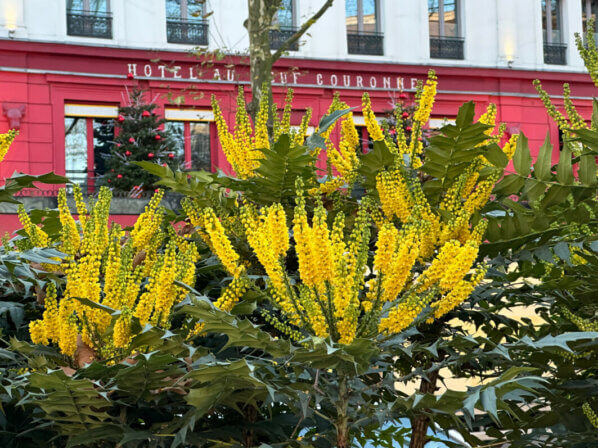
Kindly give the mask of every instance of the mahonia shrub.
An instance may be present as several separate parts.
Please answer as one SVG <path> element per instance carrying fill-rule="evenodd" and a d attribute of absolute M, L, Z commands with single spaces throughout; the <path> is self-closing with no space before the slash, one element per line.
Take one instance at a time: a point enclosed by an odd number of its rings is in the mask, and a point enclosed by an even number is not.
<path fill-rule="evenodd" d="M 75 357 L 78 348 L 87 348 L 93 350 L 92 358 L 117 360 L 130 354 L 127 349 L 131 340 L 146 324 L 169 329 L 172 306 L 185 297 L 187 291 L 175 283 L 180 282 L 193 286 L 198 253 L 195 243 L 175 234 L 163 231 L 164 211 L 160 204 L 164 192 L 160 189 L 151 199 L 130 232 L 126 232 L 116 223 L 109 223 L 111 191 L 104 187 L 100 189 L 97 200 L 88 209 L 79 187 L 74 185 L 74 192 L 78 221 L 74 219 L 67 204 L 66 189 L 60 189 L 58 196 L 58 207 L 61 230 L 57 241 L 52 241 L 46 232 L 32 222 L 21 205 L 19 209 L 19 216 L 30 245 L 40 247 L 54 245 L 66 255 L 58 267 L 48 265 L 43 267 L 65 277 L 65 288 L 60 294 L 53 282 L 48 283 L 45 299 L 43 317 L 30 323 L 31 340 L 37 344 L 56 344 L 64 355 Z"/>
<path fill-rule="evenodd" d="M 328 111 L 328 117 L 340 117 L 341 138 L 337 146 L 329 138 L 334 126 L 322 126 L 315 132 L 323 145 L 310 145 L 311 137 L 305 140 L 306 117 L 297 133 L 291 133 L 289 122 L 292 94 L 288 94 L 281 120 L 273 114 L 272 142 L 290 133 L 291 147 L 306 144 L 305 151 L 311 155 L 313 177 L 297 178 L 294 210 L 285 209 L 282 203 L 256 204 L 241 196 L 239 208 L 230 215 L 221 217 L 212 207 L 202 207 L 197 201 L 187 200 L 183 204 L 187 217 L 233 279 L 215 303 L 220 308 L 229 312 L 255 283 L 252 274 L 265 271 L 267 296 L 274 311 L 265 311 L 267 320 L 292 339 L 301 340 L 309 334 L 349 345 L 356 338 L 399 333 L 417 320 L 431 321 L 444 315 L 463 302 L 484 277 L 486 266 L 476 262 L 487 222 L 479 218 L 479 212 L 489 199 L 494 185 L 503 173 L 487 160 L 484 151 L 490 145 L 506 160 L 514 154 L 517 137 L 513 137 L 500 148 L 504 125 L 495 133 L 496 107 L 492 104 L 472 127 L 479 132 L 469 143 L 472 155 L 460 162 L 451 178 L 436 165 L 434 156 L 426 158 L 421 136 L 431 112 L 437 88 L 436 75 L 431 71 L 426 83 L 419 86 L 415 96 L 416 104 L 409 137 L 401 125 L 402 115 L 397 116 L 396 137 L 381 127 L 374 113 L 367 93 L 363 94 L 362 113 L 375 148 L 368 154 L 362 153 L 351 110 L 336 95 Z M 229 162 L 242 180 L 259 177 L 265 153 L 259 149 L 274 145 L 268 138 L 267 119 L 270 106 L 264 98 L 254 128 L 251 123 L 240 94 L 233 134 L 222 117 L 217 101 L 213 101 L 220 139 Z M 324 147 L 326 151 L 328 169 L 325 177 L 319 176 L 315 158 Z M 351 200 L 352 188 L 358 185 L 365 187 L 365 194 L 352 208 L 343 205 Z M 202 325 L 199 321 L 194 331 L 201 331 Z M 448 132 L 458 132 L 457 125 Z"/>

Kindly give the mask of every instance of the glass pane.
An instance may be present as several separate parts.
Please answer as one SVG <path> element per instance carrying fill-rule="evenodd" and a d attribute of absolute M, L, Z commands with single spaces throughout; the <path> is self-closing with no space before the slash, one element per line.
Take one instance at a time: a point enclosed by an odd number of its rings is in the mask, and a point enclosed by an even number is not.
<path fill-rule="evenodd" d="M 184 122 L 180 121 L 167 121 L 165 124 L 165 130 L 170 133 L 174 142 L 174 148 L 171 148 L 175 154 L 176 159 L 181 161 L 185 160 Z"/>
<path fill-rule="evenodd" d="M 211 171 L 211 158 L 210 135 L 210 123 L 190 123 L 191 139 L 191 154 L 192 170 L 202 170 Z"/>
<path fill-rule="evenodd" d="M 444 23 L 445 27 L 444 32 L 444 36 L 457 37 L 459 36 L 458 23 L 458 19 L 457 0 L 444 0 Z"/>
<path fill-rule="evenodd" d="M 166 0 L 166 16 L 169 18 L 180 19 L 185 18 L 192 21 L 203 21 L 204 9 L 203 10 L 204 0 Z"/>
<path fill-rule="evenodd" d="M 346 26 L 348 32 L 357 32 L 358 28 L 357 19 L 357 0 L 346 0 L 345 4 L 346 14 Z"/>
<path fill-rule="evenodd" d="M 85 186 L 87 181 L 88 164 L 87 161 L 87 132 L 86 119 L 77 117 L 65 117 L 65 173 L 68 178 L 75 183 Z"/>
<path fill-rule="evenodd" d="M 88 11 L 94 13 L 107 13 L 108 11 L 107 0 L 67 0 L 67 11 Z"/>
<path fill-rule="evenodd" d="M 102 118 L 96 118 L 93 120 L 94 168 L 94 176 L 105 174 L 105 161 L 106 155 L 108 155 L 114 143 L 114 125 L 112 119 Z"/>
<path fill-rule="evenodd" d="M 562 41 L 561 29 L 560 4 L 559 0 L 542 0 L 542 11 L 543 33 L 544 41 L 551 43 L 561 43 Z M 551 32 L 548 36 L 548 27 L 547 16 L 549 17 L 551 28 Z"/>
<path fill-rule="evenodd" d="M 585 40 L 585 33 L 587 30 L 587 23 L 588 19 L 596 19 L 598 12 L 598 0 L 581 0 L 582 6 L 582 20 L 584 36 L 584 42 Z M 594 33 L 594 41 L 598 43 L 598 33 Z"/>
<path fill-rule="evenodd" d="M 294 27 L 293 14 L 293 0 L 282 0 L 280 8 L 274 18 L 274 23 L 277 24 L 281 27 Z"/>
<path fill-rule="evenodd" d="M 428 0 L 429 29 L 430 36 L 440 36 L 439 20 L 438 9 L 439 9 L 438 0 Z"/>
<path fill-rule="evenodd" d="M 367 32 L 377 32 L 376 19 L 376 0 L 362 0 L 363 8 L 363 30 Z"/>

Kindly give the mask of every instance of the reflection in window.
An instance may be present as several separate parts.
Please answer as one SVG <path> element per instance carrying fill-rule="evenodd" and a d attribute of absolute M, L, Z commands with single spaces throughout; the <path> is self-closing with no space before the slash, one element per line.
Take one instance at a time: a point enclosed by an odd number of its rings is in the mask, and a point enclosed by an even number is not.
<path fill-rule="evenodd" d="M 88 167 L 87 132 L 86 118 L 72 117 L 65 117 L 65 175 L 73 182 L 85 186 L 87 182 Z"/>
<path fill-rule="evenodd" d="M 171 133 L 173 139 L 175 143 L 174 148 L 171 148 L 175 154 L 176 158 L 179 160 L 185 160 L 185 143 L 184 122 L 180 121 L 167 121 L 165 125 L 165 130 Z"/>
<path fill-rule="evenodd" d="M 543 33 L 544 42 L 549 44 L 552 43 L 563 43 L 562 34 L 561 6 L 559 0 L 542 0 L 542 11 Z"/>
<path fill-rule="evenodd" d="M 170 18 L 193 21 L 202 21 L 204 14 L 204 0 L 166 0 L 166 16 Z"/>
<path fill-rule="evenodd" d="M 459 23 L 458 18 L 458 0 L 428 0 L 429 28 L 429 32 L 430 36 L 439 37 L 460 37 Z"/>
<path fill-rule="evenodd" d="M 67 0 L 67 11 L 79 11 L 88 12 L 91 14 L 104 13 L 108 13 L 108 4 L 107 0 Z"/>
<path fill-rule="evenodd" d="M 293 0 L 282 0 L 281 5 L 274 17 L 273 24 L 278 25 L 282 28 L 290 28 L 294 26 L 293 7 Z"/>
<path fill-rule="evenodd" d="M 346 22 L 347 32 L 351 33 L 372 32 L 378 32 L 379 30 L 377 15 L 377 0 L 346 0 L 345 6 L 346 12 Z"/>
<path fill-rule="evenodd" d="M 582 18 L 584 38 L 585 40 L 585 34 L 587 30 L 587 24 L 589 19 L 596 19 L 598 12 L 598 0 L 582 0 Z M 598 33 L 594 33 L 594 41 L 598 43 Z"/>
<path fill-rule="evenodd" d="M 198 122 L 199 123 L 190 123 L 191 147 L 191 162 L 193 170 L 202 170 L 211 171 L 211 166 L 210 134 L 209 131 L 210 124 Z"/>
<path fill-rule="evenodd" d="M 108 118 L 93 118 L 93 141 L 94 149 L 93 147 L 94 161 L 94 177 L 105 174 L 105 157 L 109 154 L 114 142 L 114 127 L 113 120 Z"/>

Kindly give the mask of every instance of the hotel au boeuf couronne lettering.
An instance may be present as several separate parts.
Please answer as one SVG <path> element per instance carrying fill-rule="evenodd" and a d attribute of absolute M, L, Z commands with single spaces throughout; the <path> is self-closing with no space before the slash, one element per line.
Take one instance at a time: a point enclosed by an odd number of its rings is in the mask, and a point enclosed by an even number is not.
<path fill-rule="evenodd" d="M 290 70 L 286 71 L 272 71 L 274 84 L 313 86 L 327 88 L 345 88 L 395 90 L 415 90 L 419 78 L 390 74 L 374 74 L 340 73 L 328 70 L 320 72 L 316 71 Z M 147 64 L 129 63 L 126 68 L 127 74 L 131 74 L 136 78 L 146 78 L 170 80 L 191 81 L 236 82 L 249 82 L 249 73 L 246 67 L 235 68 L 223 67 L 201 68 L 197 66 L 187 66 L 145 63 Z"/>

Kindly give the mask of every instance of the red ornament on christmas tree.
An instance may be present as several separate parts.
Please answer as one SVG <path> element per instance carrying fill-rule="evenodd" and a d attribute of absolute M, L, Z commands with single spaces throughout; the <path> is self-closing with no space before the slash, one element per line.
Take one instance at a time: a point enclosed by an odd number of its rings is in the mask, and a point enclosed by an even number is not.
<path fill-rule="evenodd" d="M 409 115 L 409 113 L 407 112 L 403 112 L 402 114 L 402 118 L 407 118 Z"/>
<path fill-rule="evenodd" d="M 163 167 L 167 167 L 168 166 L 167 163 L 163 163 L 162 165 Z"/>
<path fill-rule="evenodd" d="M 128 80 L 129 79 L 133 79 L 134 78 L 134 74 L 129 72 L 127 75 Z"/>
<path fill-rule="evenodd" d="M 129 152 L 128 149 L 125 153 L 125 154 L 127 157 L 131 155 L 132 154 L 130 150 Z"/>
<path fill-rule="evenodd" d="M 119 115 L 117 119 L 119 122 L 123 122 L 125 121 L 125 117 L 123 115 Z"/>
<path fill-rule="evenodd" d="M 123 177 L 121 174 L 117 174 L 117 178 L 120 179 Z"/>
<path fill-rule="evenodd" d="M 148 153 L 148 158 L 152 159 L 153 157 L 154 159 L 154 153 Z"/>
<path fill-rule="evenodd" d="M 169 153 L 168 156 L 169 158 L 173 159 L 174 157 L 174 153 Z"/>
<path fill-rule="evenodd" d="M 412 131 L 412 127 L 410 126 L 408 126 L 404 129 L 408 132 L 411 132 Z"/>
<path fill-rule="evenodd" d="M 404 99 L 408 96 L 404 93 L 401 93 L 399 96 L 400 99 Z"/>
<path fill-rule="evenodd" d="M 145 110 L 142 113 L 142 117 L 149 117 L 151 115 L 149 111 Z"/>
<path fill-rule="evenodd" d="M 161 136 L 158 134 L 157 133 L 154 137 L 155 140 L 161 140 Z"/>
<path fill-rule="evenodd" d="M 128 140 L 128 142 L 132 144 L 135 143 L 135 139 L 132 137 L 131 136 Z"/>
<path fill-rule="evenodd" d="M 121 146 L 121 144 L 120 143 L 116 143 L 116 145 L 119 149 Z"/>

